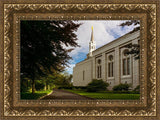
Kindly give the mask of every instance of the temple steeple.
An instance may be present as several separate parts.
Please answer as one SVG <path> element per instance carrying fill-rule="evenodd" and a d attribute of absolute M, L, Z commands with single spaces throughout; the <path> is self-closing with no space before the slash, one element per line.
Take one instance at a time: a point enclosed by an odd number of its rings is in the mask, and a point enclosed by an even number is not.
<path fill-rule="evenodd" d="M 91 30 L 92 28 L 91 37 L 91 41 L 94 41 L 93 34 L 93 25 L 92 27 Z"/>
<path fill-rule="evenodd" d="M 91 39 L 89 43 L 89 56 L 92 57 L 92 53 L 96 48 L 96 44 L 94 40 L 93 31 L 93 26 L 92 26 Z"/>

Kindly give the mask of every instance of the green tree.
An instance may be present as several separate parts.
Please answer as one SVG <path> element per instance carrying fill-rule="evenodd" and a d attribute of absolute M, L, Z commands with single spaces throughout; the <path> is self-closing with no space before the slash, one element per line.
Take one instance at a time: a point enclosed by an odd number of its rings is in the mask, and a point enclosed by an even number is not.
<path fill-rule="evenodd" d="M 43 77 L 40 79 L 44 82 L 42 83 L 46 86 L 45 87 L 44 86 L 45 90 L 49 90 L 53 88 L 54 88 L 54 83 L 53 83 L 56 78 L 57 80 L 56 76 L 58 76 L 54 73 L 50 74 L 49 74 L 44 77 Z"/>
<path fill-rule="evenodd" d="M 21 78 L 25 77 L 29 78 L 32 82 L 32 93 L 36 92 L 35 91 L 35 79 L 39 79 L 39 77 L 41 77 L 53 72 L 53 70 L 59 71 L 63 71 L 65 67 L 68 63 L 68 60 L 72 58 L 68 55 L 69 52 L 73 50 L 74 49 L 66 49 L 64 46 L 78 47 L 79 46 L 76 41 L 77 41 L 77 37 L 75 33 L 75 32 L 81 24 L 77 24 L 72 21 L 36 21 L 24 20 L 20 22 L 21 36 Z"/>
<path fill-rule="evenodd" d="M 56 87 L 58 88 L 59 87 L 71 87 L 72 86 L 71 82 L 72 78 L 72 75 L 67 73 L 68 72 L 59 72 L 57 71 L 51 74 L 46 75 L 48 76 L 42 77 L 41 76 L 41 81 L 42 79 L 44 86 L 45 84 L 45 89 L 46 89 L 49 90 L 47 89 L 52 89 Z"/>
<path fill-rule="evenodd" d="M 65 72 L 63 73 L 57 74 L 57 77 L 55 79 L 53 83 L 58 87 L 70 87 L 73 85 L 71 83 L 72 77 L 73 76 Z"/>

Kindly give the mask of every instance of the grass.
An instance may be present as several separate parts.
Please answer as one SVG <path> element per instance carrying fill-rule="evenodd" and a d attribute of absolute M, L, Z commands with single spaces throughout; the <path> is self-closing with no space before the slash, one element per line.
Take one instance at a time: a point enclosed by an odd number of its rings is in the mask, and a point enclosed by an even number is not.
<path fill-rule="evenodd" d="M 86 96 L 91 98 L 100 99 L 118 100 L 118 99 L 125 100 L 135 100 L 140 99 L 140 94 L 136 94 L 126 93 L 114 93 L 100 92 L 86 92 L 82 90 L 74 90 L 64 89 L 67 91 L 81 95 Z"/>
<path fill-rule="evenodd" d="M 48 90 L 44 91 L 45 90 L 41 91 L 35 91 L 35 94 L 33 94 L 29 91 L 30 92 L 22 92 L 21 95 L 21 99 L 34 100 L 39 99 L 39 98 L 52 92 L 52 90 Z"/>

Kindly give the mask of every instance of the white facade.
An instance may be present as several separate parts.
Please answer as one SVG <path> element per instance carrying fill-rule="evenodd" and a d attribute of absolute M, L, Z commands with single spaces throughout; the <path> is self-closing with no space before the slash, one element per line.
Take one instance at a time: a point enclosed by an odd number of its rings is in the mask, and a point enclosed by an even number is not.
<path fill-rule="evenodd" d="M 95 48 L 96 47 L 93 38 L 93 29 L 91 35 L 91 40 L 89 46 L 89 53 L 87 59 L 81 62 L 76 64 L 76 65 L 73 69 L 73 85 L 76 86 L 85 86 L 94 79 L 102 79 L 110 84 L 108 88 L 108 89 L 112 89 L 112 87 L 121 83 L 124 83 L 131 84 L 133 89 L 138 85 L 139 85 L 139 60 L 135 60 L 134 55 L 128 54 L 130 55 L 125 55 L 125 51 L 129 50 L 125 46 L 129 44 L 138 44 L 139 42 L 140 31 L 132 32 L 134 33 L 129 33 L 105 45 L 97 49 L 92 49 L 94 45 Z"/>

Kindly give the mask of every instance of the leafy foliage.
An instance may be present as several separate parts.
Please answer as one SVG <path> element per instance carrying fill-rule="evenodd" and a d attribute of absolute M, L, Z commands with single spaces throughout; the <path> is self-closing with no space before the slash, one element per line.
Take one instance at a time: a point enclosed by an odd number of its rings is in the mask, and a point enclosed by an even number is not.
<path fill-rule="evenodd" d="M 135 59 L 135 60 L 140 59 L 140 45 L 136 44 L 131 44 L 124 46 L 130 49 L 127 53 L 126 51 L 126 54 L 133 54 Z"/>
<path fill-rule="evenodd" d="M 35 79 L 39 79 L 39 77 L 43 77 L 47 75 L 48 73 L 52 73 L 55 71 L 63 71 L 68 62 L 71 58 L 71 57 L 67 54 L 73 50 L 74 49 L 67 49 L 63 47 L 66 46 L 77 47 L 79 46 L 76 41 L 77 39 L 75 32 L 81 24 L 77 24 L 72 21 L 30 21 L 24 20 L 26 21 L 21 21 L 21 50 L 21 78 L 27 77 L 27 78 L 32 80 L 32 91 L 34 94 L 35 88 Z"/>
<path fill-rule="evenodd" d="M 36 80 L 35 88 L 37 91 L 42 90 L 44 89 L 45 85 L 43 81 L 41 80 Z"/>
<path fill-rule="evenodd" d="M 125 22 L 120 24 L 119 26 L 123 26 L 121 27 L 133 25 L 135 26 L 141 23 L 140 22 L 139 20 L 129 20 Z M 134 28 L 130 33 L 132 33 L 138 30 L 140 30 L 140 26 L 138 26 Z"/>
<path fill-rule="evenodd" d="M 129 84 L 124 84 L 120 83 L 122 84 L 117 85 L 112 88 L 114 92 L 115 91 L 128 91 L 130 86 Z"/>
<path fill-rule="evenodd" d="M 23 78 L 19 81 L 21 81 L 21 92 L 24 92 L 29 91 L 31 87 L 29 86 L 31 86 L 30 81 L 30 80 L 26 78 Z"/>
<path fill-rule="evenodd" d="M 129 50 L 126 54 L 133 54 L 135 58 L 135 60 L 140 59 L 140 45 L 138 44 L 130 44 L 125 46 L 126 48 L 130 48 L 130 52 Z M 126 26 L 134 25 L 135 26 L 140 24 L 140 21 L 138 20 L 131 20 L 127 21 L 119 25 L 123 27 Z M 134 28 L 130 33 L 132 33 L 136 31 L 140 30 L 140 26 L 138 26 Z"/>
<path fill-rule="evenodd" d="M 140 85 L 136 86 L 137 87 L 133 90 L 135 91 L 139 93 L 140 93 Z"/>
<path fill-rule="evenodd" d="M 57 76 L 53 82 L 56 86 L 57 88 L 62 87 L 72 87 L 71 81 L 72 79 L 72 75 L 69 75 L 69 74 L 65 72 L 65 73 L 62 74 L 62 73 Z"/>
<path fill-rule="evenodd" d="M 106 90 L 109 85 L 109 84 L 105 82 L 101 79 L 100 80 L 94 79 L 93 78 L 92 82 L 89 83 L 86 87 L 88 92 L 93 92 L 102 91 Z"/>
<path fill-rule="evenodd" d="M 48 76 L 42 77 L 41 80 L 38 81 L 43 81 L 43 85 L 44 83 L 46 87 L 45 87 L 48 91 L 49 87 L 50 89 L 62 87 L 72 87 L 71 81 L 72 79 L 72 75 L 71 75 L 66 72 L 60 73 L 62 72 L 55 72 L 51 74 L 48 74 Z"/>
<path fill-rule="evenodd" d="M 35 94 L 33 94 L 30 92 L 22 92 L 21 95 L 21 99 L 26 100 L 33 100 L 36 99 L 34 100 L 38 99 L 43 96 L 48 94 L 52 92 L 52 90 L 48 90 L 44 91 L 45 90 L 41 91 L 35 91 Z"/>

